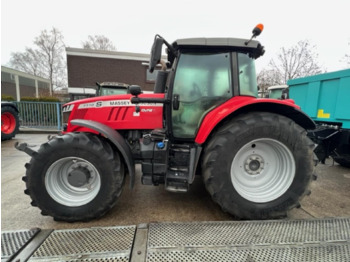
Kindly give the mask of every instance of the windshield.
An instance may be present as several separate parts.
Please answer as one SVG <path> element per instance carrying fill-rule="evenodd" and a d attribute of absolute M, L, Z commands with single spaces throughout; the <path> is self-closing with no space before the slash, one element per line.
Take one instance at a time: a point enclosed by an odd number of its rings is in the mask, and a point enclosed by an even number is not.
<path fill-rule="evenodd" d="M 282 93 L 283 89 L 273 89 L 269 90 L 269 98 L 271 98 L 278 99 L 282 97 Z"/>

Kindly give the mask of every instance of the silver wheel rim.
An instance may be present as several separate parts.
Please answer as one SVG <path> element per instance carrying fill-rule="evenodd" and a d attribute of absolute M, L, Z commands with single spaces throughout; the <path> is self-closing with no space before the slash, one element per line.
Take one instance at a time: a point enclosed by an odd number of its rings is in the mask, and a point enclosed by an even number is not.
<path fill-rule="evenodd" d="M 66 157 L 54 162 L 47 171 L 45 177 L 45 184 L 48 194 L 57 202 L 63 205 L 72 207 L 81 206 L 88 203 L 94 199 L 100 190 L 101 184 L 101 180 L 100 175 L 96 168 L 89 162 L 81 158 L 73 157 Z M 80 178 L 85 176 L 84 181 L 81 179 L 79 186 L 76 178 L 76 181 L 72 182 L 72 172 L 78 170 L 84 170 L 78 174 L 80 174 Z"/>
<path fill-rule="evenodd" d="M 264 203 L 275 200 L 284 194 L 293 182 L 295 175 L 295 161 L 292 153 L 287 146 L 274 139 L 263 138 L 251 141 L 242 147 L 237 153 L 233 160 L 231 167 L 231 181 L 236 191 L 244 198 L 250 201 L 258 203 Z"/>

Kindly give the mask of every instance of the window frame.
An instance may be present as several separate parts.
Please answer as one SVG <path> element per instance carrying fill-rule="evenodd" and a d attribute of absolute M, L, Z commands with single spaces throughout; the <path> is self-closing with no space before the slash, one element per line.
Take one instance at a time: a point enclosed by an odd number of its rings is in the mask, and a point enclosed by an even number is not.
<path fill-rule="evenodd" d="M 167 126 L 169 126 L 169 136 L 172 141 L 190 142 L 194 141 L 197 135 L 199 129 L 203 120 L 208 113 L 214 109 L 214 108 L 202 115 L 199 121 L 193 137 L 189 138 L 176 137 L 173 132 L 173 120 L 172 115 L 173 109 L 173 105 L 174 85 L 176 77 L 176 72 L 178 71 L 179 61 L 181 60 L 181 56 L 188 54 L 201 54 L 196 50 L 186 50 L 180 53 L 176 60 L 174 62 L 174 66 L 172 72 L 170 81 L 171 83 L 171 94 L 169 91 L 168 96 L 171 100 L 171 102 L 167 111 Z M 227 96 L 225 100 L 215 106 L 215 108 L 223 104 L 235 96 L 239 94 L 239 83 L 237 78 L 238 76 L 237 60 L 237 56 L 236 52 L 233 52 L 229 50 L 220 50 L 220 52 L 217 50 L 210 51 L 206 50 L 207 51 L 203 51 L 203 54 L 214 54 L 227 53 L 229 56 L 228 61 L 229 59 L 229 65 L 228 63 L 229 68 L 230 86 L 230 96 Z"/>

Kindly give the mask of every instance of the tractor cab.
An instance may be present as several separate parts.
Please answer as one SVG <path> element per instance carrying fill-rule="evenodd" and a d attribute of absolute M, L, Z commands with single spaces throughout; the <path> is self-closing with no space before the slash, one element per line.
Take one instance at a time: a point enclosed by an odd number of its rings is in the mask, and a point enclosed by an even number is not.
<path fill-rule="evenodd" d="M 130 85 L 124 83 L 114 82 L 106 82 L 98 83 L 97 81 L 96 86 L 97 84 L 96 96 L 116 95 L 124 94 L 128 94 L 129 92 L 129 87 Z"/>
<path fill-rule="evenodd" d="M 166 93 L 167 100 L 170 105 L 167 112 L 168 131 L 175 140 L 194 140 L 201 122 L 205 115 L 213 109 L 224 103 L 235 96 L 248 96 L 257 97 L 257 85 L 255 67 L 255 59 L 264 54 L 264 48 L 258 41 L 246 40 L 234 38 L 200 38 L 180 39 L 170 44 L 160 36 L 156 35 L 151 52 L 149 71 L 153 72 L 157 64 L 162 64 L 162 70 L 158 72 L 154 93 Z M 161 52 L 163 44 L 167 46 L 168 62 L 161 61 Z"/>

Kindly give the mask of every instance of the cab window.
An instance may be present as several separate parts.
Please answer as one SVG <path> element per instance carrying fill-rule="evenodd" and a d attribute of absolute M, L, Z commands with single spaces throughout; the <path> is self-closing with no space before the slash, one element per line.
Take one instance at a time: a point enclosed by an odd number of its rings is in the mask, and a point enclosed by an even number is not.
<path fill-rule="evenodd" d="M 178 110 L 172 109 L 172 121 L 174 138 L 195 138 L 199 126 L 204 116 L 215 107 L 229 99 L 232 95 L 231 62 L 229 53 L 217 53 L 213 54 L 209 53 L 196 54 L 190 53 L 185 53 L 180 56 L 177 66 L 173 90 L 173 96 L 178 96 L 179 106 Z"/>
<path fill-rule="evenodd" d="M 244 95 L 257 97 L 258 95 L 257 81 L 256 77 L 255 66 L 255 60 L 251 58 L 246 54 L 240 53 L 238 53 L 239 75 L 239 77 L 240 95 Z"/>

